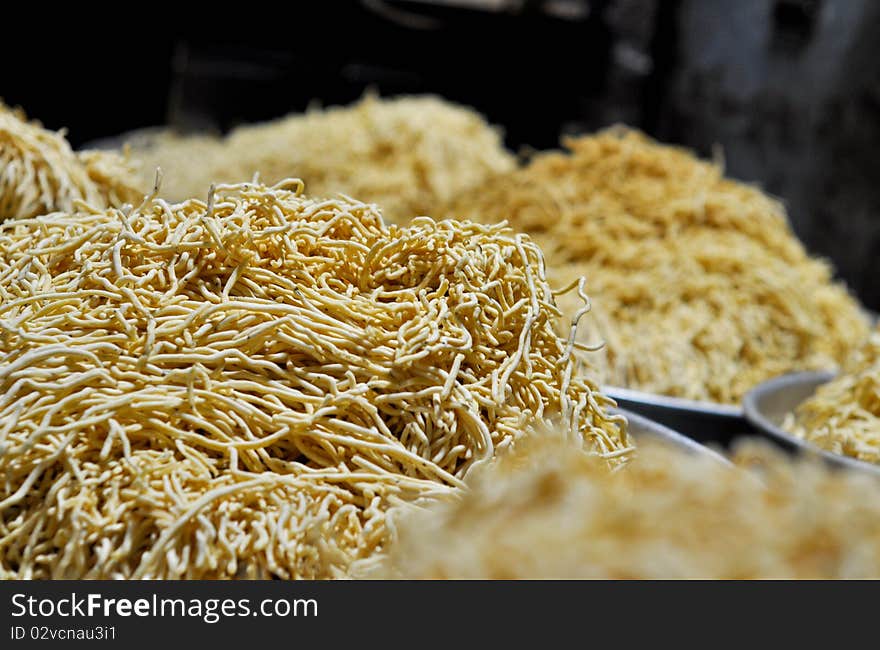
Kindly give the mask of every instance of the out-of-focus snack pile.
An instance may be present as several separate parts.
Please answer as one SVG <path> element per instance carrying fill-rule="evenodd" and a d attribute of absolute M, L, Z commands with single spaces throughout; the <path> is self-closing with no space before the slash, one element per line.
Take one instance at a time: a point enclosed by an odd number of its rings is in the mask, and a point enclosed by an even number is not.
<path fill-rule="evenodd" d="M 880 573 L 880 483 L 876 477 L 831 471 L 817 463 L 794 461 L 761 444 L 742 445 L 734 454 L 735 468 L 711 458 L 682 454 L 667 447 L 645 444 L 624 471 L 612 472 L 554 436 L 545 436 L 471 476 L 471 490 L 459 499 L 411 514 L 398 523 L 399 540 L 386 560 L 370 577 L 425 579 L 795 579 L 876 578 Z"/>
<path fill-rule="evenodd" d="M 565 140 L 566 151 L 537 154 L 524 168 L 498 177 L 457 198 L 443 213 L 487 221 L 507 220 L 517 229 L 532 233 L 546 251 L 552 279 L 562 285 L 583 274 L 594 305 L 593 329 L 584 328 L 585 336 L 606 343 L 599 365 L 602 380 L 609 384 L 679 397 L 733 404 L 758 383 L 788 371 L 836 367 L 868 334 L 868 323 L 857 301 L 835 281 L 826 262 L 810 258 L 790 228 L 782 205 L 756 188 L 724 178 L 721 166 L 699 160 L 685 150 L 657 144 L 638 132 L 617 128 L 591 136 Z"/>
<path fill-rule="evenodd" d="M 308 111 L 271 122 L 239 127 L 222 138 L 195 136 L 181 137 L 168 132 L 132 140 L 133 156 L 138 160 L 142 185 L 151 186 L 156 167 L 166 172 L 161 195 L 173 201 L 204 195 L 210 183 L 250 181 L 255 173 L 270 184 L 289 177 L 302 178 L 314 195 L 348 194 L 364 201 L 381 204 L 385 218 L 402 223 L 413 216 L 433 214 L 430 210 L 466 189 L 478 186 L 490 176 L 514 169 L 516 160 L 503 146 L 500 133 L 474 111 L 431 96 L 417 96 L 388 100 L 368 96 L 352 106 Z"/>
<path fill-rule="evenodd" d="M 860 349 L 855 351 L 836 378 L 817 389 L 816 393 L 797 408 L 795 412 L 787 417 L 784 427 L 792 433 L 825 450 L 872 463 L 880 463 L 880 332 L 875 331 Z"/>

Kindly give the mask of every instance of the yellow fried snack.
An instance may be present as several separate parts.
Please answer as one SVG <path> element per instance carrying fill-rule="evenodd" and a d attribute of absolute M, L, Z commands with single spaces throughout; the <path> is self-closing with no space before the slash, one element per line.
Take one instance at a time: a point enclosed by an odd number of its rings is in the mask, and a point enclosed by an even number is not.
<path fill-rule="evenodd" d="M 89 210 L 7 222 L 0 227 L 0 572 L 5 578 L 212 578 L 235 577 L 327 578 L 345 576 L 353 562 L 368 559 L 387 542 L 386 512 L 397 504 L 436 498 L 459 488 L 470 469 L 516 443 L 531 427 L 560 423 L 577 445 L 617 467 L 632 450 L 623 419 L 605 412 L 609 401 L 583 375 L 572 342 L 556 335 L 557 310 L 545 278 L 541 250 L 527 238 L 503 227 L 419 218 L 406 227 L 386 226 L 375 206 L 352 200 L 307 198 L 299 180 L 272 185 L 217 185 L 207 203 L 194 199 L 176 205 L 151 197 L 131 210 Z"/>
<path fill-rule="evenodd" d="M 157 166 L 165 172 L 161 195 L 174 201 L 203 196 L 210 183 L 250 181 L 257 172 L 263 181 L 272 183 L 291 176 L 302 178 L 316 195 L 329 195 L 341 192 L 381 206 L 387 219 L 401 223 L 415 216 L 430 214 L 429 210 L 465 189 L 475 186 L 492 175 L 514 169 L 515 158 L 504 149 L 499 132 L 474 111 L 428 95 L 382 100 L 369 95 L 352 106 L 313 110 L 270 122 L 240 127 L 221 139 L 204 136 L 181 137 L 166 133 L 132 142 L 134 156 L 139 162 L 142 183 L 151 187 Z"/>
<path fill-rule="evenodd" d="M 791 370 L 835 367 L 868 333 L 868 324 L 856 300 L 834 281 L 828 264 L 810 258 L 791 230 L 781 205 L 755 188 L 724 178 L 720 166 L 699 160 L 685 150 L 660 145 L 634 131 L 615 129 L 565 142 L 568 151 L 539 154 L 524 168 L 488 181 L 479 188 L 459 196 L 440 213 L 492 223 L 506 219 L 514 228 L 531 233 L 547 253 L 551 282 L 565 285 L 571 278 L 585 276 L 594 307 L 592 326 L 583 330 L 592 342 L 605 341 L 604 359 L 596 360 L 601 379 L 608 384 L 694 399 L 736 404 L 745 392 L 762 381 Z"/>
<path fill-rule="evenodd" d="M 880 463 L 880 332 L 875 331 L 861 348 L 856 351 L 843 367 L 839 376 L 828 383 L 819 387 L 814 395 L 801 404 L 785 421 L 784 427 L 794 434 L 828 451 L 873 463 Z"/>
<path fill-rule="evenodd" d="M 880 482 L 873 476 L 831 471 L 825 466 L 794 460 L 754 443 L 740 447 L 734 456 L 741 469 L 724 465 L 713 458 L 688 455 L 666 447 L 640 443 L 637 457 L 616 473 L 556 438 L 534 438 L 531 443 L 468 476 L 469 490 L 459 498 L 407 514 L 397 522 L 398 538 L 382 564 L 365 573 L 371 577 L 422 579 L 873 579 L 880 577 Z"/>
<path fill-rule="evenodd" d="M 22 111 L 11 109 L 0 103 L 0 219 L 33 217 L 56 211 L 73 209 L 75 200 L 83 201 L 97 208 L 103 208 L 138 202 L 144 197 L 139 189 L 132 170 L 125 158 L 113 153 L 96 151 L 76 153 L 72 150 L 63 133 L 46 130 L 38 122 L 29 122 Z"/>

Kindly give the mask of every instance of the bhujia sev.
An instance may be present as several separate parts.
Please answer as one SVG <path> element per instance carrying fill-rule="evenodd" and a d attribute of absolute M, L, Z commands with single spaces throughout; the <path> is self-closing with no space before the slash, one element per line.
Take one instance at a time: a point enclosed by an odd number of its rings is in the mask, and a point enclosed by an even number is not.
<path fill-rule="evenodd" d="M 740 441 L 732 451 L 733 467 L 701 455 L 688 455 L 661 445 L 640 442 L 637 454 L 624 471 L 612 473 L 557 437 L 536 437 L 467 476 L 468 489 L 459 498 L 437 502 L 398 519 L 397 536 L 382 561 L 371 567 L 364 577 L 415 579 L 877 579 L 880 575 L 880 484 L 875 477 L 860 473 L 834 471 L 821 463 L 796 459 L 757 441 Z"/>
<path fill-rule="evenodd" d="M 686 150 L 659 144 L 634 131 L 616 127 L 593 135 L 565 140 L 566 151 L 537 154 L 523 169 L 491 179 L 475 190 L 458 195 L 450 205 L 436 213 L 488 222 L 507 220 L 517 229 L 530 233 L 544 248 L 554 284 L 586 275 L 595 309 L 583 333 L 585 340 L 607 344 L 594 363 L 605 383 L 679 397 L 736 404 L 745 392 L 762 381 L 792 370 L 836 367 L 868 334 L 868 323 L 857 301 L 833 280 L 830 266 L 809 256 L 789 226 L 783 206 L 756 188 L 725 178 L 720 164 L 699 160 Z"/>
<path fill-rule="evenodd" d="M 139 189 L 134 169 L 123 156 L 110 152 L 94 151 L 78 153 L 72 150 L 63 132 L 48 131 L 37 122 L 28 121 L 22 110 L 9 108 L 0 101 L 0 219 L 32 217 L 60 210 L 72 210 L 75 201 L 84 201 L 94 206 L 120 206 L 126 202 L 136 202 L 143 198 L 144 192 Z"/>
<path fill-rule="evenodd" d="M 408 227 L 386 226 L 376 206 L 345 198 L 309 198 L 297 179 L 270 186 L 254 183 L 213 186 L 207 199 L 170 204 L 152 194 L 136 207 L 93 209 L 6 222 L 0 228 L 0 574 L 7 578 L 338 578 L 376 557 L 392 538 L 391 514 L 403 505 L 450 497 L 472 469 L 518 442 L 533 426 L 561 426 L 575 445 L 614 467 L 624 464 L 632 451 L 624 420 L 607 412 L 610 402 L 585 376 L 574 323 L 567 338 L 556 334 L 557 310 L 537 244 L 505 226 L 416 218 Z M 573 290 L 585 296 L 582 281 Z"/>
<path fill-rule="evenodd" d="M 84 166 L 89 177 L 98 187 L 103 200 L 103 205 L 110 207 L 121 207 L 126 204 L 136 204 L 140 202 L 146 193 L 144 188 L 152 187 L 149 183 L 141 184 L 136 173 L 136 167 L 131 160 L 127 150 L 121 153 L 95 149 L 89 149 L 76 152 L 80 163 Z"/>
<path fill-rule="evenodd" d="M 384 99 L 369 94 L 351 106 L 316 108 L 269 122 L 240 126 L 221 138 L 202 135 L 180 136 L 167 132 L 131 138 L 132 156 L 139 166 L 142 185 L 149 187 L 156 166 L 167 172 L 161 195 L 170 200 L 181 200 L 202 195 L 210 182 L 247 182 L 256 171 L 269 184 L 294 175 L 304 180 L 313 194 L 324 195 L 340 192 L 381 205 L 385 219 L 403 224 L 413 216 L 431 214 L 431 208 L 494 175 L 515 169 L 515 157 L 504 148 L 500 131 L 473 110 L 432 96 L 406 96 Z"/>
<path fill-rule="evenodd" d="M 828 451 L 872 463 L 880 463 L 880 331 L 875 330 L 861 347 L 856 350 L 833 380 L 821 386 L 792 413 L 788 414 L 783 424 L 788 431 Z"/>

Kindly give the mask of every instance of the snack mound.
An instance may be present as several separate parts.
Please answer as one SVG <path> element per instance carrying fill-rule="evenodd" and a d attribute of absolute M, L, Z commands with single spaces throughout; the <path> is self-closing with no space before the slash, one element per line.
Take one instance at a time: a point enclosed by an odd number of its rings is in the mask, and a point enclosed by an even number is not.
<path fill-rule="evenodd" d="M 609 384 L 693 399 L 736 404 L 754 384 L 791 370 L 836 367 L 867 334 L 868 324 L 856 301 L 841 286 L 834 284 L 827 264 L 810 258 L 790 229 L 782 206 L 756 189 L 724 178 L 720 166 L 700 161 L 684 150 L 660 145 L 637 133 L 619 128 L 564 142 L 569 151 L 539 154 L 525 168 L 486 182 L 480 188 L 457 197 L 443 213 L 491 222 L 506 220 L 516 229 L 532 233 L 547 253 L 552 282 L 564 284 L 573 276 L 586 276 L 593 300 L 595 329 L 588 336 L 606 341 L 604 359 L 595 360 L 603 380 Z"/>
<path fill-rule="evenodd" d="M 475 186 L 492 175 L 514 169 L 514 157 L 504 149 L 499 132 L 471 110 L 428 95 L 381 100 L 369 95 L 353 106 L 314 110 L 267 123 L 241 127 L 221 139 L 203 136 L 178 137 L 168 134 L 132 140 L 135 158 L 139 160 L 143 185 L 152 186 L 156 167 L 162 168 L 166 177 L 162 192 L 167 199 L 180 200 L 203 195 L 205 187 L 214 181 L 233 182 L 250 181 L 256 171 L 269 184 L 293 176 L 304 179 L 312 194 L 327 195 L 343 192 L 380 205 L 386 218 L 402 223 L 414 216 L 430 214 L 429 210 L 465 189 Z"/>
<path fill-rule="evenodd" d="M 875 331 L 861 348 L 857 350 L 843 367 L 839 376 L 828 383 L 819 387 L 814 395 L 803 403 L 785 419 L 784 427 L 792 433 L 828 451 L 873 463 L 880 463 L 880 331 Z"/>
<path fill-rule="evenodd" d="M 474 472 L 468 479 L 470 490 L 452 502 L 437 503 L 425 511 L 409 513 L 397 523 L 398 540 L 383 563 L 367 576 L 413 579 L 777 579 L 880 578 L 880 485 L 874 477 L 830 471 L 824 466 L 789 459 L 765 447 L 741 446 L 735 456 L 742 468 L 727 467 L 713 458 L 685 455 L 672 449 L 640 443 L 637 456 L 621 471 L 615 473 L 559 440 L 538 440 Z"/>
<path fill-rule="evenodd" d="M 133 174 L 124 158 L 112 153 L 92 151 L 79 154 L 73 152 L 63 133 L 48 131 L 37 122 L 28 122 L 23 112 L 11 109 L 0 103 L 0 219 L 33 217 L 56 211 L 71 211 L 77 199 L 100 209 L 140 201 L 144 194 L 137 189 Z"/>
<path fill-rule="evenodd" d="M 346 575 L 353 561 L 369 560 L 388 540 L 386 512 L 397 504 L 441 496 L 457 488 L 472 467 L 514 443 L 531 427 L 560 423 L 578 445 L 613 466 L 623 463 L 631 450 L 623 419 L 605 413 L 610 401 L 582 376 L 572 342 L 554 334 L 557 316 L 537 245 L 504 227 L 419 218 L 406 228 L 385 225 L 376 207 L 352 200 L 307 199 L 300 180 L 269 187 L 252 184 L 213 187 L 207 203 L 193 199 L 176 205 L 148 196 L 138 208 L 92 210 L 7 222 L 0 227 L 0 530 L 0 576 L 23 578 L 102 578 L 337 577 Z"/>

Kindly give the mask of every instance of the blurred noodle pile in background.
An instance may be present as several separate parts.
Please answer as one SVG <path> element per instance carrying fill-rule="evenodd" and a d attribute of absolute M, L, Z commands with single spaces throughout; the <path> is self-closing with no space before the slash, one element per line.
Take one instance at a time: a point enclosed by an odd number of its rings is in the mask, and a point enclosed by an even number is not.
<path fill-rule="evenodd" d="M 789 414 L 784 425 L 790 432 L 828 451 L 874 463 L 880 463 L 880 331 L 875 331 L 862 347 L 855 351 L 842 369 L 840 375 L 828 383 L 819 387 L 814 395 L 800 405 L 793 414 Z"/>
<path fill-rule="evenodd" d="M 95 151 L 75 153 L 65 138 L 64 132 L 53 132 L 43 128 L 38 122 L 28 121 L 23 111 L 12 109 L 0 103 L 0 220 L 10 218 L 25 218 L 62 210 L 72 210 L 75 201 L 80 200 L 98 208 L 121 205 L 125 202 L 136 201 L 143 197 L 133 171 L 124 158 L 111 152 Z"/>
<path fill-rule="evenodd" d="M 594 341 L 605 341 L 604 359 L 598 361 L 601 380 L 608 384 L 693 399 L 736 404 L 747 390 L 764 380 L 792 370 L 836 367 L 868 333 L 868 323 L 857 301 L 833 279 L 827 263 L 810 258 L 790 228 L 782 205 L 757 189 L 725 178 L 719 165 L 701 161 L 685 150 L 657 144 L 638 132 L 617 128 L 565 142 L 567 151 L 538 154 L 522 169 L 493 178 L 435 213 L 490 222 L 506 220 L 516 229 L 531 233 L 546 251 L 551 281 L 561 286 L 584 274 L 595 308 L 583 333 Z"/>
<path fill-rule="evenodd" d="M 256 172 L 268 184 L 289 177 L 302 178 L 316 195 L 331 196 L 341 192 L 382 206 L 385 218 L 402 223 L 415 216 L 432 214 L 429 210 L 495 174 L 512 170 L 516 159 L 504 149 L 499 131 L 486 123 L 475 111 L 429 96 L 382 99 L 369 95 L 353 106 L 317 109 L 270 122 L 239 127 L 222 139 L 205 136 L 180 137 L 169 133 L 136 137 L 130 143 L 139 164 L 142 184 L 150 187 L 157 166 L 166 174 L 160 195 L 175 201 L 203 195 L 211 183 L 249 181 Z"/>

